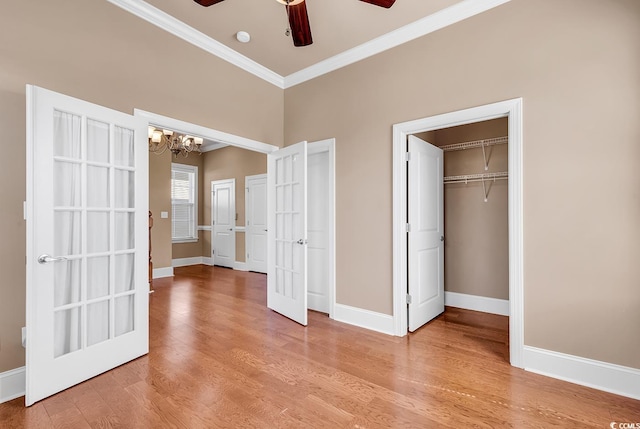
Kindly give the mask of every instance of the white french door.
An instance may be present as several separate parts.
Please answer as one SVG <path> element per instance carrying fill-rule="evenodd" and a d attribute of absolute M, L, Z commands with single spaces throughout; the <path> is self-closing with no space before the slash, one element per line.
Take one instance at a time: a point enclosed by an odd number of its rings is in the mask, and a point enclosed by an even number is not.
<path fill-rule="evenodd" d="M 245 178 L 246 196 L 245 202 L 246 220 L 246 244 L 247 260 L 248 270 L 263 273 L 267 273 L 267 177 L 265 173 L 261 175 L 248 176 Z"/>
<path fill-rule="evenodd" d="M 408 164 L 408 221 L 409 225 L 408 240 L 408 292 L 411 298 L 409 305 L 409 331 L 414 331 L 444 311 L 444 212 L 443 189 L 443 151 L 436 147 L 414 136 L 409 136 L 408 149 L 410 156 Z"/>
<path fill-rule="evenodd" d="M 132 116 L 34 86 L 27 86 L 27 211 L 26 406 L 131 360 L 148 353 L 148 177 L 147 122 Z"/>
<path fill-rule="evenodd" d="M 236 241 L 235 232 L 235 217 L 236 213 L 235 204 L 235 179 L 219 180 L 211 182 L 212 196 L 212 250 L 214 265 L 233 268 L 235 264 Z"/>
<path fill-rule="evenodd" d="M 268 253 L 267 306 L 301 324 L 307 326 L 307 154 L 307 142 L 305 141 L 268 154 L 268 183 L 267 187 L 268 223 Z"/>

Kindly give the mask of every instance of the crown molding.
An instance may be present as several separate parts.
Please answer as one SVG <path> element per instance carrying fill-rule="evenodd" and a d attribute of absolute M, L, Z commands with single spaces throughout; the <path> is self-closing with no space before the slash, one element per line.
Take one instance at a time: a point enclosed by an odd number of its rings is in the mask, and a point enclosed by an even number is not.
<path fill-rule="evenodd" d="M 398 46 L 506 3 L 512 0 L 465 0 L 405 26 L 284 77 L 232 49 L 146 2 L 142 0 L 106 0 L 111 3 L 178 37 L 276 86 L 282 89 L 286 89 L 310 80 Z"/>
<path fill-rule="evenodd" d="M 162 29 L 254 75 L 280 88 L 284 88 L 284 78 L 280 75 L 232 49 L 157 8 L 142 0 L 106 0 L 109 2 Z"/>
<path fill-rule="evenodd" d="M 432 14 L 398 29 L 371 40 L 299 71 L 286 76 L 284 80 L 284 89 L 289 88 L 336 70 L 431 33 L 506 3 L 512 0 L 465 0 L 461 2 Z"/>
<path fill-rule="evenodd" d="M 225 145 L 229 145 L 267 154 L 279 149 L 279 147 L 266 143 L 239 136 L 199 125 L 135 108 L 134 111 L 134 116 L 144 118 L 150 125 L 175 131 L 179 133 L 199 136 L 210 142 Z"/>

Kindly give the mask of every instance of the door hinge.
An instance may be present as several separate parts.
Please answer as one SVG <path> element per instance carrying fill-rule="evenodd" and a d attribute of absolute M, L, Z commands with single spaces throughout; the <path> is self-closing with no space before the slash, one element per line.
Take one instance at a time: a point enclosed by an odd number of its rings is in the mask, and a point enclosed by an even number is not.
<path fill-rule="evenodd" d="M 409 232 L 407 233 L 411 232 L 411 225 L 412 224 L 408 223 L 406 225 L 406 232 Z"/>
<path fill-rule="evenodd" d="M 212 223 L 212 225 L 215 225 L 215 220 L 213 220 Z"/>
<path fill-rule="evenodd" d="M 407 162 L 411 160 L 411 152 L 406 152 L 405 155 L 405 161 L 407 161 Z"/>
<path fill-rule="evenodd" d="M 248 260 L 249 258 L 250 260 L 250 256 L 248 252 L 246 256 Z"/>
<path fill-rule="evenodd" d="M 406 295 L 407 305 L 412 304 L 412 296 L 409 294 Z"/>

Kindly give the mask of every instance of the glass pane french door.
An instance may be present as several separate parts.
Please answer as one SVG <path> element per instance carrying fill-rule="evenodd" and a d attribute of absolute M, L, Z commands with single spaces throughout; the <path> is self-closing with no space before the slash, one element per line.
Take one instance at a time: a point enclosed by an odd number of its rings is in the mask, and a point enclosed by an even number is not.
<path fill-rule="evenodd" d="M 267 298 L 268 307 L 304 325 L 307 325 L 307 209 L 307 182 L 306 178 L 307 156 L 306 142 L 302 142 L 268 154 L 268 204 L 269 232 L 268 236 L 269 252 Z"/>
<path fill-rule="evenodd" d="M 135 253 L 135 237 L 132 233 L 135 207 L 134 165 L 133 160 L 134 130 L 117 126 L 63 111 L 54 110 L 54 167 L 53 188 L 54 246 L 56 258 L 65 258 L 55 263 L 53 280 L 54 298 L 54 358 L 97 344 L 133 330 L 135 309 L 132 305 L 134 299 Z M 83 145 L 82 136 L 86 134 L 86 141 Z"/>
<path fill-rule="evenodd" d="M 27 298 L 27 405 L 145 353 L 148 348 L 147 212 L 148 202 L 148 162 L 145 137 L 146 123 L 129 115 L 31 86 L 28 95 L 31 129 L 28 139 Z"/>

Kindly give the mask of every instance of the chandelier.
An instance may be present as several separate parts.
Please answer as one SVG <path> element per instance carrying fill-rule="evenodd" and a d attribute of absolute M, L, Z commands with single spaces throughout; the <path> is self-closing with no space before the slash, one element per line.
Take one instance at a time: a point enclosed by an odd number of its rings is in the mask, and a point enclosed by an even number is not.
<path fill-rule="evenodd" d="M 168 150 L 173 153 L 176 158 L 180 154 L 185 157 L 186 157 L 192 152 L 202 153 L 201 148 L 203 142 L 202 138 L 175 133 L 171 130 L 159 129 L 150 126 L 148 130 L 149 151 L 154 153 L 160 155 Z"/>

